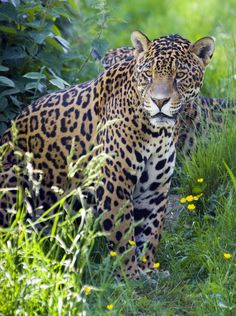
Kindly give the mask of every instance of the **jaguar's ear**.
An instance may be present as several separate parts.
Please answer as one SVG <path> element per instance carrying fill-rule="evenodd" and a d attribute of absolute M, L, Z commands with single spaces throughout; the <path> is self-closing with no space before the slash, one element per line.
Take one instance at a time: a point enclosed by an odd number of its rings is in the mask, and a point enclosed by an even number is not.
<path fill-rule="evenodd" d="M 150 41 L 143 33 L 138 31 L 133 31 L 131 35 L 131 41 L 134 48 L 135 49 L 134 54 L 136 57 L 139 54 L 148 50 L 148 45 L 150 42 Z"/>
<path fill-rule="evenodd" d="M 207 66 L 211 59 L 213 55 L 215 46 L 214 42 L 215 42 L 214 38 L 212 37 L 204 37 L 198 40 L 190 46 L 190 51 L 197 55 L 202 61 L 205 67 L 206 66 Z"/>

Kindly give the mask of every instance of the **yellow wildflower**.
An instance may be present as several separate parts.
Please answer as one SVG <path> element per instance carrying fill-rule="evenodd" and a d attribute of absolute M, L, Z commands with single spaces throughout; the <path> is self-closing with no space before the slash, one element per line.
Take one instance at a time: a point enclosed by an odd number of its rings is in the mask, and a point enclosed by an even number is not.
<path fill-rule="evenodd" d="M 186 201 L 188 202 L 192 202 L 193 200 L 193 195 L 190 195 L 186 197 Z"/>
<path fill-rule="evenodd" d="M 193 199 L 194 201 L 198 201 L 199 199 L 199 197 L 198 196 L 194 196 Z"/>
<path fill-rule="evenodd" d="M 109 310 L 113 310 L 114 306 L 113 304 L 109 304 L 105 307 Z"/>
<path fill-rule="evenodd" d="M 204 181 L 204 179 L 202 178 L 198 178 L 197 181 L 199 183 L 203 183 Z"/>
<path fill-rule="evenodd" d="M 224 258 L 227 259 L 231 259 L 232 257 L 233 256 L 229 253 L 224 253 Z"/>
<path fill-rule="evenodd" d="M 193 204 L 189 204 L 187 207 L 189 211 L 190 210 L 191 211 L 195 209 L 197 207 Z"/>
<path fill-rule="evenodd" d="M 113 257 L 117 256 L 117 253 L 114 251 L 110 251 L 110 256 Z"/>
<path fill-rule="evenodd" d="M 147 259 L 144 255 L 141 259 L 142 262 L 145 263 L 147 262 Z"/>
<path fill-rule="evenodd" d="M 184 198 L 182 198 L 178 201 L 183 204 L 187 202 L 186 199 L 187 198 L 182 197 Z"/>
<path fill-rule="evenodd" d="M 135 245 L 137 243 L 135 241 L 131 240 L 128 241 L 131 246 Z"/>
<path fill-rule="evenodd" d="M 160 268 L 160 264 L 161 263 L 157 262 L 153 264 L 153 268 L 157 269 Z"/>
<path fill-rule="evenodd" d="M 84 289 L 83 289 L 86 294 L 90 294 L 92 290 L 90 287 L 84 287 Z"/>

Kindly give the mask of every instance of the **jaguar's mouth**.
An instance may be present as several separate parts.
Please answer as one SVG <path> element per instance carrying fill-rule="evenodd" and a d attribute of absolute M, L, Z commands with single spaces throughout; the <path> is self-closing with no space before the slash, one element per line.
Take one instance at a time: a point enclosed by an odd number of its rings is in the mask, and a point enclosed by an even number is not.
<path fill-rule="evenodd" d="M 175 124 L 176 120 L 176 115 L 172 116 L 169 116 L 165 114 L 160 112 L 161 113 L 155 114 L 156 115 L 150 117 L 150 123 L 156 126 L 161 125 L 159 126 L 165 125 L 169 125 L 173 126 Z"/>
<path fill-rule="evenodd" d="M 167 115 L 161 112 L 158 113 L 153 116 L 150 117 L 153 119 L 157 118 L 161 120 L 162 119 L 175 119 L 175 117 Z"/>

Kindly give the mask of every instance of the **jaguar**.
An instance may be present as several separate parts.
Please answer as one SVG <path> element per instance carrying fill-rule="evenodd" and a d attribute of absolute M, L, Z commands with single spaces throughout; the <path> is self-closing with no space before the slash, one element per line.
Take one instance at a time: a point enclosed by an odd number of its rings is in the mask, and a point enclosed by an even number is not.
<path fill-rule="evenodd" d="M 7 226 L 9 205 L 16 203 L 16 195 L 13 189 L 17 186 L 16 163 L 15 152 L 33 152 L 32 166 L 37 170 L 41 170 L 43 177 L 41 186 L 33 208 L 40 206 L 46 209 L 60 198 L 51 186 L 63 189 L 76 187 L 79 180 L 79 172 L 77 172 L 69 183 L 67 157 L 70 156 L 75 163 L 84 155 L 88 155 L 88 163 L 91 158 L 88 154 L 94 147 L 93 156 L 102 152 L 106 154 L 105 162 L 101 169 L 101 180 L 96 188 L 96 214 L 101 216 L 101 227 L 107 236 L 109 248 L 121 255 L 123 266 L 122 270 L 129 278 L 136 278 L 142 270 L 155 269 L 155 252 L 161 238 L 165 218 L 168 195 L 175 163 L 176 152 L 175 147 L 178 131 L 180 114 L 184 106 L 197 96 L 203 83 L 204 74 L 214 52 L 214 39 L 208 36 L 202 38 L 193 43 L 177 34 L 164 36 L 151 40 L 141 32 L 135 31 L 130 35 L 135 55 L 132 59 L 113 65 L 95 79 L 69 88 L 65 90 L 51 93 L 36 100 L 17 117 L 14 124 L 17 131 L 17 149 L 11 150 L 3 158 L 0 179 L 1 188 L 8 188 L 0 202 L 0 210 L 2 224 Z M 2 145 L 12 141 L 14 136 L 10 129 L 5 132 L 1 140 Z M 98 126 L 104 126 L 98 132 Z"/>
<path fill-rule="evenodd" d="M 203 134 L 207 135 L 210 127 L 214 126 L 223 125 L 226 114 L 235 115 L 236 113 L 236 101 L 232 99 L 214 98 L 199 95 L 187 103 L 184 107 L 180 116 L 178 134 L 177 149 L 178 147 L 180 153 L 190 156 L 193 152 L 196 146 L 198 136 Z M 97 51 L 93 51 L 93 55 L 102 65 L 105 70 L 117 63 L 121 63 L 125 60 L 130 60 L 134 58 L 134 49 L 131 47 L 121 47 L 119 48 L 112 48 L 106 52 L 103 58 L 101 56 Z"/>

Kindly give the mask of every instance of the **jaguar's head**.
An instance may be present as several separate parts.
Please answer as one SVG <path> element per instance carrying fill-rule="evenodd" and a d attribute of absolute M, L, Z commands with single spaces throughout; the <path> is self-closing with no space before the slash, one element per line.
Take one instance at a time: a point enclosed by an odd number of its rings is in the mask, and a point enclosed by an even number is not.
<path fill-rule="evenodd" d="M 214 39 L 210 37 L 204 37 L 193 43 L 192 43 L 178 35 L 174 35 L 164 36 L 154 40 L 150 41 L 145 35 L 140 32 L 132 32 L 131 39 L 134 49 L 134 55 L 135 61 L 134 76 L 142 102 L 152 124 L 157 125 L 168 124 L 173 125 L 178 115 L 186 103 L 197 96 L 203 83 L 204 74 L 206 67 L 210 61 L 214 51 Z"/>

